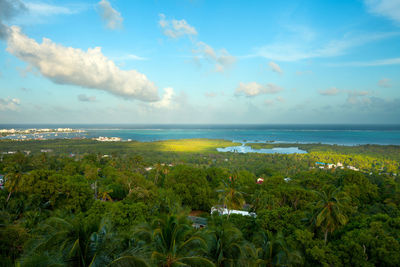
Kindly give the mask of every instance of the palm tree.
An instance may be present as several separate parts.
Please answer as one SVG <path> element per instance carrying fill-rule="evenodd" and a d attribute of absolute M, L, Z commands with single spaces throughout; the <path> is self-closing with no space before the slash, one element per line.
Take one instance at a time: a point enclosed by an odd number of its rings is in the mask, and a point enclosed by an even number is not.
<path fill-rule="evenodd" d="M 208 244 L 209 251 L 208 254 L 211 259 L 215 262 L 217 266 L 231 266 L 239 262 L 244 259 L 245 252 L 245 242 L 243 238 L 240 230 L 227 221 L 223 220 L 219 220 L 219 218 L 213 218 L 214 222 L 208 225 L 208 229 L 205 234 Z"/>
<path fill-rule="evenodd" d="M 100 188 L 99 193 L 101 194 L 99 194 L 102 201 L 111 201 L 111 202 L 113 201 L 110 195 L 113 191 L 113 189 L 106 189 Z"/>
<path fill-rule="evenodd" d="M 290 250 L 285 241 L 283 234 L 279 232 L 275 235 L 268 231 L 266 232 L 261 232 L 253 238 L 254 243 L 257 247 L 257 254 L 258 258 L 257 263 L 258 261 L 259 266 L 292 266 L 297 264 L 301 264 L 302 260 L 299 252 Z"/>
<path fill-rule="evenodd" d="M 315 225 L 322 228 L 324 235 L 325 245 L 327 242 L 328 232 L 332 233 L 334 231 L 340 226 L 346 224 L 348 220 L 346 213 L 349 209 L 348 203 L 351 201 L 346 193 L 332 187 L 322 192 L 316 192 L 320 199 L 315 203 L 316 207 L 316 212 L 314 217 Z"/>
<path fill-rule="evenodd" d="M 9 200 L 10 199 L 13 192 L 17 191 L 21 183 L 22 174 L 23 173 L 18 170 L 12 170 L 11 172 L 7 173 L 7 175 L 5 177 L 5 186 L 9 192 L 9 193 L 6 200 L 7 204 Z"/>
<path fill-rule="evenodd" d="M 169 216 L 164 216 L 154 222 L 153 227 L 143 226 L 137 229 L 136 234 L 139 238 L 147 242 L 151 254 L 151 258 L 156 265 L 165 267 L 176 266 L 215 266 L 212 262 L 203 256 L 206 252 L 207 245 L 204 239 L 200 236 L 195 234 L 193 229 L 189 223 L 187 223 L 186 218 L 179 218 L 173 215 L 167 215 Z"/>
<path fill-rule="evenodd" d="M 28 244 L 27 250 L 25 255 L 21 261 L 23 267 L 36 258 L 42 259 L 49 258 L 53 260 L 58 259 L 57 261 L 66 265 L 83 267 L 88 266 L 102 266 L 106 265 L 112 261 L 111 257 L 116 249 L 117 245 L 117 241 L 110 228 L 110 224 L 105 221 L 97 222 L 83 222 L 80 218 L 64 219 L 56 217 L 52 217 L 45 222 L 40 228 L 40 234 L 32 243 Z"/>
<path fill-rule="evenodd" d="M 219 193 L 220 199 L 219 197 L 220 201 L 224 207 L 228 209 L 228 211 L 234 209 L 241 209 L 245 203 L 245 201 L 243 195 L 244 193 L 238 190 L 237 177 L 237 173 L 235 172 L 236 173 L 232 176 L 226 181 L 223 180 L 223 188 L 216 191 Z"/>

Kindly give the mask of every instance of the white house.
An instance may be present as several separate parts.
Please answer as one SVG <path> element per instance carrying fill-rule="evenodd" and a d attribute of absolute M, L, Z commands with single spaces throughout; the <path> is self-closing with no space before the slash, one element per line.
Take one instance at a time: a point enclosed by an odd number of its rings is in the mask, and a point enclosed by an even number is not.
<path fill-rule="evenodd" d="M 215 213 L 213 212 L 217 212 L 221 215 L 238 214 L 243 216 L 247 216 L 256 217 L 256 213 L 252 212 L 243 211 L 237 210 L 229 210 L 225 208 L 219 207 L 212 207 L 211 210 L 211 214 Z"/>

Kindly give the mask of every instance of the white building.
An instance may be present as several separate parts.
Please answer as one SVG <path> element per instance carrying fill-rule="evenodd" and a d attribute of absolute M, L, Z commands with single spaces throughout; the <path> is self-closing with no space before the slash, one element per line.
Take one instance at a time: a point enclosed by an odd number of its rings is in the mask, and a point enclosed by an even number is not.
<path fill-rule="evenodd" d="M 218 212 L 220 216 L 221 215 L 238 214 L 238 215 L 247 216 L 256 217 L 256 213 L 252 212 L 243 211 L 237 210 L 230 210 L 225 208 L 219 207 L 212 207 L 211 210 L 211 214 L 215 213 L 213 212 Z"/>

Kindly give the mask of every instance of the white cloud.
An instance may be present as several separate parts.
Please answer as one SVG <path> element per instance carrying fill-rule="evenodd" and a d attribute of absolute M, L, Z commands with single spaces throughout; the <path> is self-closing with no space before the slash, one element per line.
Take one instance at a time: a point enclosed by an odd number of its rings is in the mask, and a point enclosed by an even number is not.
<path fill-rule="evenodd" d="M 88 96 L 84 94 L 80 94 L 79 96 L 78 94 L 78 100 L 82 102 L 95 102 L 96 100 L 96 96 Z"/>
<path fill-rule="evenodd" d="M 226 49 L 222 49 L 218 51 L 215 51 L 212 47 L 207 44 L 203 42 L 197 42 L 197 48 L 192 51 L 194 53 L 196 58 L 199 58 L 198 56 L 196 57 L 196 55 L 199 55 L 215 65 L 215 71 L 218 72 L 223 72 L 234 65 L 236 61 L 235 57 L 229 54 L 229 53 Z"/>
<path fill-rule="evenodd" d="M 13 111 L 17 110 L 17 109 L 20 104 L 20 100 L 16 98 L 11 98 L 13 99 L 8 98 L 2 99 L 4 98 L 0 98 L 0 109 L 1 111 L 5 111 L 9 110 Z"/>
<path fill-rule="evenodd" d="M 398 23 L 400 23 L 400 1 L 396 0 L 365 0 L 364 2 L 369 12 L 375 15 L 382 16 L 390 19 Z"/>
<path fill-rule="evenodd" d="M 269 83 L 265 85 L 260 84 L 256 82 L 242 83 L 242 81 L 236 89 L 235 94 L 236 95 L 244 95 L 250 97 L 259 96 L 257 95 L 266 94 L 274 94 L 279 92 L 283 90 L 284 89 L 274 84 Z"/>
<path fill-rule="evenodd" d="M 116 61 L 130 61 L 128 60 L 137 61 L 144 61 L 149 59 L 144 57 L 143 57 L 133 54 L 124 54 L 126 55 L 116 56 L 111 56 L 110 58 Z"/>
<path fill-rule="evenodd" d="M 107 28 L 114 30 L 115 29 L 122 28 L 123 19 L 120 13 L 112 7 L 110 3 L 106 0 L 102 0 L 98 3 L 100 14 L 100 15 L 106 24 Z"/>
<path fill-rule="evenodd" d="M 387 78 L 382 78 L 384 79 L 379 80 L 378 85 L 381 87 L 386 88 L 390 88 L 391 86 L 391 80 Z"/>
<path fill-rule="evenodd" d="M 370 94 L 368 91 L 348 91 L 348 96 L 346 100 L 346 103 L 349 105 L 353 105 L 361 103 L 368 103 L 370 99 L 370 98 L 366 97 Z"/>
<path fill-rule="evenodd" d="M 295 61 L 316 58 L 323 58 L 339 56 L 346 54 L 348 50 L 372 42 L 393 37 L 400 35 L 398 32 L 391 32 L 387 33 L 379 33 L 357 36 L 340 40 L 333 40 L 322 45 L 318 44 L 310 44 L 308 43 L 305 45 L 300 42 L 296 43 L 288 43 L 286 42 L 270 44 L 257 49 L 255 55 L 250 55 L 247 57 L 263 57 L 271 60 L 282 61 Z"/>
<path fill-rule="evenodd" d="M 164 35 L 165 35 L 171 38 L 178 38 L 185 35 L 197 35 L 197 32 L 195 28 L 187 23 L 184 19 L 180 20 L 176 20 L 174 19 L 170 20 L 166 20 L 166 16 L 164 14 L 160 14 L 159 17 L 160 17 L 159 24 L 163 30 Z"/>
<path fill-rule="evenodd" d="M 175 94 L 173 88 L 169 87 L 165 88 L 164 89 L 164 93 L 161 99 L 162 100 L 160 100 L 156 102 L 150 103 L 151 106 L 157 108 L 171 109 L 174 107 L 172 102 Z"/>
<path fill-rule="evenodd" d="M 283 72 L 279 65 L 274 62 L 270 61 L 268 65 L 269 65 L 272 71 L 277 73 L 279 74 L 283 74 Z"/>
<path fill-rule="evenodd" d="M 279 102 L 284 103 L 286 101 L 283 97 L 279 96 L 275 98 L 277 99 L 276 100 Z"/>
<path fill-rule="evenodd" d="M 93 48 L 89 48 L 86 52 L 82 50 L 64 46 L 54 43 L 50 39 L 44 38 L 41 44 L 23 34 L 19 27 L 14 26 L 10 28 L 10 34 L 8 39 L 7 51 L 20 59 L 37 68 L 42 75 L 59 84 L 69 84 L 106 91 L 125 98 L 138 99 L 144 101 L 156 101 L 159 99 L 157 89 L 153 82 L 149 81 L 145 75 L 140 73 L 135 70 L 122 70 L 116 66 L 114 62 L 110 60 L 102 54 L 100 47 Z"/>
<path fill-rule="evenodd" d="M 298 76 L 311 74 L 314 73 L 310 70 L 306 70 L 304 71 L 296 71 L 296 75 L 300 75 Z"/>
<path fill-rule="evenodd" d="M 328 66 L 339 67 L 345 66 L 360 67 L 371 67 L 378 66 L 395 65 L 399 65 L 400 63 L 400 58 L 387 58 L 389 59 L 384 59 L 369 61 L 363 61 L 349 62 L 345 62 L 332 64 L 328 64 Z"/>
<path fill-rule="evenodd" d="M 79 11 L 69 8 L 70 7 L 51 5 L 46 3 L 36 2 L 25 2 L 25 5 L 30 13 L 33 15 L 37 16 L 41 16 L 62 15 L 68 15 L 77 13 Z"/>
<path fill-rule="evenodd" d="M 332 96 L 336 95 L 340 93 L 340 90 L 335 87 L 331 87 L 331 88 L 324 90 L 320 90 L 319 93 L 320 95 L 327 96 Z"/>

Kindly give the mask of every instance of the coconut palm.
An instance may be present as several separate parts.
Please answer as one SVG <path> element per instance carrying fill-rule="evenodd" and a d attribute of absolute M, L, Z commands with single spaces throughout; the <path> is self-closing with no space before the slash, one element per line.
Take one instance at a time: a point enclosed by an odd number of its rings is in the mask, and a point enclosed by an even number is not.
<path fill-rule="evenodd" d="M 110 228 L 110 224 L 104 221 L 98 222 L 83 222 L 80 218 L 64 219 L 56 217 L 52 217 L 40 226 L 38 237 L 32 243 L 28 244 L 26 253 L 21 260 L 22 266 L 27 265 L 36 259 L 44 259 L 48 258 L 55 262 L 59 262 L 64 265 L 84 267 L 85 266 L 104 266 L 112 261 L 111 255 L 114 253 L 117 247 L 117 241 Z"/>
<path fill-rule="evenodd" d="M 227 181 L 223 180 L 223 187 L 217 191 L 219 194 L 219 198 L 220 202 L 224 207 L 228 209 L 228 211 L 234 209 L 241 209 L 245 203 L 245 201 L 243 195 L 244 193 L 240 191 L 239 190 L 237 182 L 237 173 L 230 177 Z"/>
<path fill-rule="evenodd" d="M 255 236 L 253 242 L 257 246 L 257 250 L 258 262 L 259 266 L 293 266 L 297 264 L 301 264 L 302 260 L 300 253 L 296 251 L 292 251 L 287 245 L 284 238 L 283 234 L 279 232 L 275 235 L 268 231 L 266 232 L 261 232 Z"/>
<path fill-rule="evenodd" d="M 208 255 L 216 264 L 218 266 L 234 266 L 244 260 L 245 251 L 245 242 L 243 238 L 240 230 L 227 221 L 221 220 L 218 218 L 214 218 L 214 222 L 208 225 L 208 229 L 205 234 L 207 241 L 209 250 Z"/>
<path fill-rule="evenodd" d="M 169 216 L 164 216 L 154 222 L 152 227 L 146 226 L 142 226 L 137 229 L 136 234 L 139 238 L 147 242 L 152 261 L 158 266 L 163 266 L 167 267 L 174 266 L 215 266 L 212 262 L 203 256 L 206 252 L 207 245 L 204 239 L 200 236 L 195 234 L 193 229 L 183 216 L 182 218 L 172 215 L 167 215 Z"/>
<path fill-rule="evenodd" d="M 315 203 L 316 207 L 316 212 L 313 219 L 314 219 L 315 225 L 323 230 L 325 243 L 326 245 L 327 241 L 328 233 L 332 233 L 339 227 L 346 224 L 348 220 L 346 213 L 349 209 L 348 203 L 351 201 L 346 193 L 332 187 L 322 192 L 316 192 L 320 199 Z"/>

